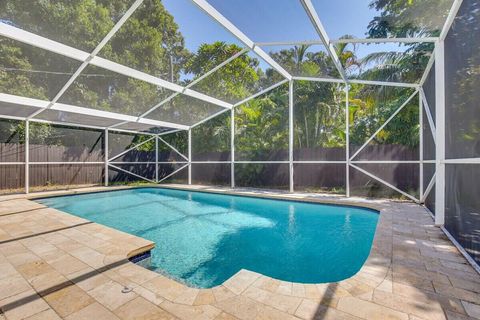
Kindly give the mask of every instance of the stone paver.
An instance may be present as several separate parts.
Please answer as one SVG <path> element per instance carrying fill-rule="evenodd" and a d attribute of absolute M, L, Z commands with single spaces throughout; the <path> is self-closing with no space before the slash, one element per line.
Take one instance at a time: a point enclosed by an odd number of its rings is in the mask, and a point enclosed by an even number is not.
<path fill-rule="evenodd" d="M 262 192 L 261 196 L 290 198 L 298 200 L 358 204 L 379 209 L 381 212 L 370 256 L 358 273 L 351 278 L 336 283 L 320 284 L 302 284 L 276 280 L 249 270 L 241 270 L 221 285 L 210 289 L 190 288 L 178 282 L 128 262 L 127 258 L 152 248 L 154 244 L 146 240 L 46 207 L 30 200 L 24 195 L 0 197 L 0 320 L 25 319 L 66 319 L 70 320 L 93 319 L 219 319 L 223 320 L 240 319 L 345 319 L 349 320 L 362 319 L 480 319 L 480 277 L 443 233 L 433 225 L 432 219 L 423 208 L 415 204 L 385 201 L 369 201 L 360 199 L 301 194 L 288 195 Z M 242 190 L 246 195 L 259 196 L 255 191 Z M 204 188 L 214 192 L 229 192 L 224 189 Z M 102 190 L 106 188 L 91 188 L 80 192 Z M 50 192 L 41 195 L 62 194 L 66 192 Z"/>

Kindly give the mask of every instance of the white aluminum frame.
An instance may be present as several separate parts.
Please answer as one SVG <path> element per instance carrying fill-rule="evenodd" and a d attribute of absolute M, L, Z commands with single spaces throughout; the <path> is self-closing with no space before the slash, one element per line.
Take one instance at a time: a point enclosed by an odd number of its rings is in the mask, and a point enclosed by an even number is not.
<path fill-rule="evenodd" d="M 288 145 L 289 159 L 289 191 L 294 193 L 294 157 L 293 153 L 294 147 L 294 101 L 293 97 L 294 93 L 294 84 L 293 80 L 289 80 L 289 103 L 288 107 L 289 111 L 289 141 Z"/>
<path fill-rule="evenodd" d="M 436 137 L 435 141 L 436 145 L 436 166 L 435 199 L 435 224 L 439 226 L 443 226 L 445 222 L 445 141 L 445 75 L 444 44 L 443 40 L 439 40 L 435 45 L 435 88 L 436 98 L 435 109 L 436 113 L 435 120 L 436 127 L 435 128 Z"/>
<path fill-rule="evenodd" d="M 419 186 L 419 193 L 420 203 L 424 202 L 422 201 L 424 197 L 424 176 L 423 178 L 424 172 L 424 144 L 423 129 L 424 131 L 423 124 L 423 112 L 422 93 L 418 92 L 419 114 L 419 150 L 420 166 L 419 179 L 420 177 Z"/>
<path fill-rule="evenodd" d="M 260 47 L 256 46 L 254 42 L 241 31 L 232 23 L 205 0 L 190 0 L 206 13 L 241 41 L 243 44 L 254 52 L 259 56 L 274 69 L 287 79 L 291 81 L 292 76 L 282 67 L 274 60 L 264 51 Z"/>
<path fill-rule="evenodd" d="M 27 195 L 30 191 L 30 182 L 29 167 L 30 169 L 29 161 L 30 137 L 30 123 L 27 119 L 25 122 L 25 162 L 24 160 L 25 166 L 25 178 L 24 176 L 25 182 L 25 192 Z"/>
<path fill-rule="evenodd" d="M 424 163 L 435 163 L 437 172 L 434 176 L 436 183 L 432 180 L 424 191 L 421 173 L 420 182 L 420 199 L 415 199 L 412 195 L 403 194 L 416 201 L 423 201 L 435 184 L 436 189 L 443 189 L 445 163 L 480 163 L 479 159 L 445 159 L 444 107 L 444 78 L 443 43 L 463 0 L 455 0 L 446 22 L 439 37 L 417 38 L 345 39 L 330 39 L 313 5 L 311 0 L 300 0 L 320 39 L 308 41 L 255 43 L 205 0 L 190 0 L 243 43 L 246 48 L 220 64 L 185 87 L 179 85 L 97 56 L 100 51 L 142 3 L 143 0 L 137 0 L 133 4 L 92 52 L 88 53 L 4 23 L 0 22 L 0 35 L 80 61 L 81 65 L 51 102 L 0 93 L 0 101 L 39 108 L 28 117 L 0 116 L 6 118 L 26 121 L 26 143 L 28 147 L 30 122 L 37 122 L 105 130 L 105 184 L 108 185 L 108 166 L 114 166 L 110 162 L 118 157 L 108 159 L 108 132 L 113 131 L 142 134 L 152 136 L 148 141 L 155 138 L 156 159 L 155 157 L 156 171 L 155 183 L 166 180 L 158 178 L 158 165 L 163 162 L 158 162 L 158 145 L 160 140 L 186 160 L 175 163 L 187 164 L 171 173 L 170 176 L 188 166 L 188 183 L 192 184 L 192 163 L 231 163 L 231 188 L 235 187 L 234 163 L 289 163 L 290 192 L 294 191 L 293 165 L 297 163 L 327 164 L 332 163 L 341 163 L 346 165 L 346 195 L 350 197 L 349 169 L 353 167 L 399 192 L 404 192 L 355 165 L 363 163 L 419 163 L 422 171 Z M 293 88 L 294 80 L 314 81 L 345 84 L 346 161 L 295 161 L 293 157 L 294 126 L 293 119 L 294 113 Z M 235 161 L 235 115 L 234 108 L 270 91 L 289 81 L 289 161 Z M 89 64 L 144 81 L 173 91 L 174 93 L 139 116 L 133 116 L 58 103 L 59 99 L 77 77 Z M 348 79 L 333 46 L 339 43 L 393 43 L 420 43 L 431 42 L 436 44 L 435 50 L 419 83 L 402 83 Z M 369 85 L 392 86 L 414 88 L 415 92 L 380 128 L 354 155 L 350 155 L 349 144 L 349 83 Z M 250 50 L 257 54 L 286 79 L 233 105 L 190 89 L 193 85 Z M 357 155 L 401 110 L 418 92 L 421 136 L 420 146 L 421 154 L 419 161 L 354 161 Z M 294 77 L 265 52 L 259 46 L 284 45 L 297 45 L 300 44 L 321 44 L 326 48 L 341 76 L 341 79 L 301 77 Z M 229 110 L 231 114 L 231 161 L 192 161 L 192 150 L 191 129 Z M 190 126 L 150 119 L 146 116 L 181 93 L 219 106 L 224 109 Z M 102 127 L 45 120 L 34 117 L 47 109 L 49 109 L 116 120 L 120 122 L 108 127 Z M 434 124 L 422 87 L 435 60 L 437 88 L 437 125 Z M 423 121 L 422 113 L 426 114 L 436 144 L 437 160 L 423 160 Z M 188 131 L 188 157 L 182 154 L 159 136 L 183 130 Z M 125 123 L 139 123 L 154 127 L 167 127 L 175 130 L 158 134 L 115 128 Z M 26 183 L 24 188 L 29 192 L 28 177 L 29 160 L 27 146 L 25 162 L 0 163 L 0 165 L 11 164 L 25 164 Z M 443 223 L 440 213 L 437 224 Z M 440 191 L 440 201 L 443 202 Z"/>
<path fill-rule="evenodd" d="M 300 0 L 303 6 L 315 29 L 318 34 L 324 45 L 327 49 L 331 58 L 335 65 L 342 79 L 348 84 L 348 80 L 345 71 L 341 63 L 333 45 L 330 40 L 324 27 L 315 9 L 311 0 Z"/>
<path fill-rule="evenodd" d="M 403 110 L 418 93 L 418 90 L 415 90 L 399 108 L 379 127 L 370 137 L 350 158 L 351 161 L 372 141 L 395 117 L 398 114 Z"/>

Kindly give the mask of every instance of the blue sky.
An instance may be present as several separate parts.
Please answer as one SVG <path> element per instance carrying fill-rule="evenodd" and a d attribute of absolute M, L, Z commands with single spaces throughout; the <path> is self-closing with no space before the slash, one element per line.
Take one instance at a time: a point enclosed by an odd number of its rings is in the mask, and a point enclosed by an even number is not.
<path fill-rule="evenodd" d="M 250 38 L 256 42 L 289 41 L 318 40 L 319 38 L 315 31 L 302 6 L 298 0 L 208 0 L 210 4 L 220 12 Z M 366 37 L 367 25 L 377 13 L 368 7 L 370 0 L 312 0 L 330 38 L 335 39 L 347 34 L 360 38 Z M 163 0 L 164 5 L 174 17 L 184 37 L 188 49 L 195 52 L 200 44 L 218 41 L 241 44 L 236 38 L 208 16 L 190 0 Z M 404 51 L 395 44 L 381 44 L 379 45 L 359 45 L 357 51 L 358 56 L 362 57 L 371 52 L 382 51 Z"/>

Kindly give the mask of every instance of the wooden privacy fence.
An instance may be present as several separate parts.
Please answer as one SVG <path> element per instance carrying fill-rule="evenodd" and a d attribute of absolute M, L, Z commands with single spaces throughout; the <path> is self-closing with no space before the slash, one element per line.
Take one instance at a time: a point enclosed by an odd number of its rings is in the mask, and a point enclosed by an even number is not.
<path fill-rule="evenodd" d="M 102 184 L 104 177 L 104 163 L 87 163 L 89 162 L 104 162 L 104 151 L 100 149 L 91 150 L 83 146 L 71 147 L 52 145 L 32 145 L 30 147 L 30 184 L 33 188 L 37 187 L 72 186 Z M 294 185 L 297 190 L 326 188 L 345 189 L 345 165 L 332 163 L 324 164 L 302 164 L 294 164 Z M 236 186 L 249 187 L 288 188 L 289 180 L 288 164 L 282 163 L 261 164 L 255 163 L 244 164 L 235 163 Z M 418 189 L 418 164 L 408 163 L 406 164 L 358 164 L 359 166 L 404 190 Z M 372 145 L 365 148 L 355 160 L 418 160 L 418 150 L 396 145 Z M 194 164 L 192 166 L 192 182 L 200 184 L 230 185 L 230 163 L 210 164 Z M 155 162 L 155 152 L 137 150 L 128 153 L 112 162 L 112 164 L 153 180 L 155 176 L 155 164 L 118 164 L 114 162 Z M 315 160 L 336 161 L 345 159 L 345 148 L 304 148 L 294 150 L 294 159 L 302 161 Z M 0 190 L 16 190 L 24 187 L 24 164 L 17 165 L 0 165 Z M 0 162 L 23 162 L 25 155 L 24 144 L 0 144 Z M 266 151 L 253 154 L 246 152 L 240 153 L 242 160 L 286 161 L 289 157 L 285 150 L 277 150 L 272 152 Z M 230 152 L 206 152 L 193 154 L 194 161 L 230 161 Z M 109 168 L 109 180 L 114 183 L 132 182 L 140 179 L 121 171 Z M 159 161 L 186 161 L 176 156 L 174 152 L 159 152 Z M 177 169 L 179 164 L 161 164 L 159 179 Z M 82 164 L 36 164 L 36 162 L 86 162 Z M 351 181 L 355 183 L 355 176 L 362 175 L 351 168 Z M 362 180 L 360 187 L 366 183 Z"/>

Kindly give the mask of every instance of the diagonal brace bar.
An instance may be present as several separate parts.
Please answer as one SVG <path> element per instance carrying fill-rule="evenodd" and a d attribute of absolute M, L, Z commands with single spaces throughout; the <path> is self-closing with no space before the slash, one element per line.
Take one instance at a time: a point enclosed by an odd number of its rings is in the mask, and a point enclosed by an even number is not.
<path fill-rule="evenodd" d="M 350 159 L 351 160 L 352 160 L 370 143 L 385 127 L 404 107 L 408 105 L 408 104 L 415 96 L 418 92 L 418 90 L 415 90 L 415 92 L 397 109 L 385 122 L 380 128 L 378 128 L 376 132 L 358 149 Z"/>
<path fill-rule="evenodd" d="M 168 143 L 163 139 L 159 137 L 157 138 L 161 141 L 174 151 L 178 154 L 183 158 L 188 161 L 188 158 L 178 150 L 170 144 Z"/>
<path fill-rule="evenodd" d="M 111 158 L 107 161 L 112 161 L 129 152 L 141 146 L 154 139 L 156 137 L 154 136 L 153 136 L 148 139 L 126 150 Z"/>

